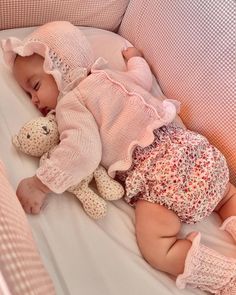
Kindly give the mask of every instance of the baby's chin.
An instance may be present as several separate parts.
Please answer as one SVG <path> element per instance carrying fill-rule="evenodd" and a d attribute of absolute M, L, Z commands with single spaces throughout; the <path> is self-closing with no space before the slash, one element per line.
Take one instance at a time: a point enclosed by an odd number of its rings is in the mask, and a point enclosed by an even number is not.
<path fill-rule="evenodd" d="M 40 113 L 41 112 L 43 116 L 46 116 L 51 110 L 47 107 L 40 109 Z"/>

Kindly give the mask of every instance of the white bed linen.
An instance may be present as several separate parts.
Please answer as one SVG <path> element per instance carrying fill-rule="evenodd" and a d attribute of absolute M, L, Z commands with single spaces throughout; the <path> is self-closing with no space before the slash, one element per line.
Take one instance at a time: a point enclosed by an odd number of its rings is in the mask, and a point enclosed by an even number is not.
<path fill-rule="evenodd" d="M 52 278 L 58 295 L 76 295 L 80 294 L 87 295 L 138 295 L 145 294 L 152 295 L 160 294 L 164 295 L 177 294 L 206 294 L 198 290 L 188 289 L 179 291 L 175 286 L 175 282 L 166 274 L 156 271 L 145 262 L 138 249 L 135 238 L 134 225 L 134 210 L 121 200 L 108 204 L 108 214 L 104 219 L 97 221 L 90 219 L 83 211 L 78 200 L 68 193 L 60 195 L 51 194 L 42 212 L 35 216 L 27 216 L 32 229 L 33 234 L 46 267 Z M 20 179 L 33 175 L 38 164 L 38 160 L 24 155 L 16 150 L 12 145 L 11 138 L 25 122 L 34 117 L 39 116 L 39 113 L 13 79 L 10 73 L 5 67 L 0 53 L 0 157 L 5 163 L 11 183 L 15 189 Z M 236 256 L 236 248 L 227 234 L 218 230 L 220 223 L 219 217 L 214 214 L 195 226 L 184 225 L 180 237 L 193 230 L 202 231 L 202 242 L 227 255 Z M 108 59 L 112 67 L 125 70 L 125 65 L 120 53 L 121 48 L 127 43 L 119 36 L 112 33 L 96 29 L 83 28 L 85 33 L 93 44 L 97 55 L 101 55 Z M 10 30 L 0 32 L 0 39 L 10 36 L 22 37 L 32 30 L 31 28 Z M 156 94 L 160 91 L 156 83 L 153 90 Z"/>

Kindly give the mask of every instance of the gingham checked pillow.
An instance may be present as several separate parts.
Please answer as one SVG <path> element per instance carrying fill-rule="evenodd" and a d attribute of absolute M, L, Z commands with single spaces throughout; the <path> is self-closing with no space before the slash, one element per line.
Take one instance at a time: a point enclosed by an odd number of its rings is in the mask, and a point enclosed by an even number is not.
<path fill-rule="evenodd" d="M 124 13 L 129 2 L 129 0 L 85 0 L 87 1 L 79 0 L 69 0 L 65 1 L 51 0 L 42 0 L 38 1 L 32 0 L 0 0 L 0 30 L 12 28 L 34 26 L 40 25 L 50 21 L 61 20 L 69 21 L 76 25 L 96 27 L 114 31 L 119 25 L 122 19 Z"/>

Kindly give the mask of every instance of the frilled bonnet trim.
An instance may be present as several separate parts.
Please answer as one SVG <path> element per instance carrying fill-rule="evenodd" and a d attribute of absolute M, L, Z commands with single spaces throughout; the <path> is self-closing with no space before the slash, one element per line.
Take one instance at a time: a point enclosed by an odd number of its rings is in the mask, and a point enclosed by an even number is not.
<path fill-rule="evenodd" d="M 51 74 L 54 78 L 57 84 L 59 90 L 64 94 L 72 89 L 80 83 L 87 75 L 87 69 L 82 67 L 78 67 L 70 71 L 69 67 L 63 63 L 60 57 L 54 52 L 45 44 L 41 42 L 36 40 L 32 40 L 25 43 L 19 39 L 12 37 L 5 40 L 2 40 L 1 44 L 3 51 L 3 56 L 5 62 L 12 70 L 16 56 L 19 55 L 23 57 L 33 55 L 34 53 L 38 54 L 44 58 L 44 70 L 47 74 Z"/>
<path fill-rule="evenodd" d="M 54 77 L 60 92 L 64 94 L 71 90 L 76 86 L 88 75 L 95 60 L 92 48 L 88 40 L 81 30 L 77 27 L 68 22 L 62 21 L 54 21 L 56 22 L 51 22 L 39 27 L 24 39 L 20 40 L 14 37 L 11 37 L 1 41 L 1 46 L 3 50 L 3 56 L 6 64 L 11 68 L 13 67 L 16 55 L 25 56 L 29 56 L 35 53 L 40 55 L 45 59 L 44 64 L 44 69 L 46 73 L 50 74 Z"/>

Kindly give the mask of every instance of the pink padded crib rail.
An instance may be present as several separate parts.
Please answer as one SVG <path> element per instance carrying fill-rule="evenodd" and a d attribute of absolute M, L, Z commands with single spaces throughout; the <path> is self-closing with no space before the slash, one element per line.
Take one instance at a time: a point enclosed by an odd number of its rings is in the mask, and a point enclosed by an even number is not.
<path fill-rule="evenodd" d="M 0 270 L 6 282 L 9 289 L 13 295 L 20 295 L 41 294 L 54 295 L 55 293 L 52 283 L 43 265 L 33 240 L 31 231 L 25 215 L 9 182 L 2 163 L 0 160 L 0 243 Z"/>

